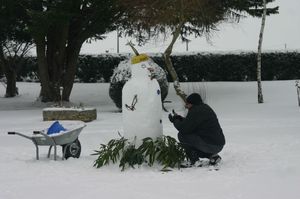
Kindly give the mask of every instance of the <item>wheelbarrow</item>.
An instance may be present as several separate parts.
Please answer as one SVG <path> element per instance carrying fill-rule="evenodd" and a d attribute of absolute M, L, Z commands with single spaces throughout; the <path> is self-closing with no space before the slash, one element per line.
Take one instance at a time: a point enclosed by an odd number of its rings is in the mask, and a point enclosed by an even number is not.
<path fill-rule="evenodd" d="M 58 159 L 57 158 L 57 146 L 62 146 L 62 160 L 67 159 L 70 157 L 77 158 L 81 157 L 80 156 L 81 150 L 81 145 L 78 138 L 79 135 L 82 130 L 82 129 L 87 125 L 81 122 L 75 125 L 71 125 L 70 128 L 65 129 L 65 131 L 63 131 L 49 135 L 48 133 L 50 128 L 39 131 L 33 131 L 33 135 L 31 136 L 26 135 L 22 133 L 16 132 L 8 132 L 9 135 L 17 135 L 23 137 L 32 141 L 36 148 L 36 159 L 39 160 L 39 146 L 49 146 L 48 155 L 47 157 L 50 158 L 51 150 L 53 146 L 54 148 L 54 160 Z"/>

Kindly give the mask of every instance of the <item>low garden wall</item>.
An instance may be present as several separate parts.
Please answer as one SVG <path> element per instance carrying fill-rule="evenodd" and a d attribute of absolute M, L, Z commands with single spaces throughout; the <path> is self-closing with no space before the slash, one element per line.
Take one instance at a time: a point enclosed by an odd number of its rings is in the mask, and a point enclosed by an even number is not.
<path fill-rule="evenodd" d="M 95 108 L 83 108 L 85 109 L 79 108 L 47 108 L 43 109 L 43 119 L 44 121 L 59 120 L 79 120 L 85 122 L 89 122 L 97 119 L 97 112 Z"/>

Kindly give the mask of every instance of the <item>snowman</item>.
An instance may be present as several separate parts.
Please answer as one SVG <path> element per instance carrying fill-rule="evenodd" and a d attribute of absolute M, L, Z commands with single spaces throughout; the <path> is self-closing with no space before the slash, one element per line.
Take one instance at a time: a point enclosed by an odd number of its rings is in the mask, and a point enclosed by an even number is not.
<path fill-rule="evenodd" d="M 161 91 L 158 83 L 156 79 L 152 78 L 151 71 L 153 71 L 152 65 L 150 61 L 148 56 L 144 54 L 139 55 L 135 56 L 131 59 L 131 66 L 130 66 L 132 74 L 131 79 L 127 81 L 123 88 L 122 93 L 122 109 L 123 119 L 124 137 L 130 140 L 136 139 L 137 145 L 140 144 L 142 139 L 147 137 L 156 138 L 162 136 L 162 113 Z"/>

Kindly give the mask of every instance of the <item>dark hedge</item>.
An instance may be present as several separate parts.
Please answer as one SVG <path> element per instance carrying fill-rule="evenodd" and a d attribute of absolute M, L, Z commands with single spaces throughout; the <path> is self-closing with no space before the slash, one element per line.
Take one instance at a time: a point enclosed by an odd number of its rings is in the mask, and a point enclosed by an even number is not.
<path fill-rule="evenodd" d="M 202 81 L 203 79 L 207 81 L 249 81 L 256 80 L 256 53 L 252 52 L 245 52 L 241 53 L 222 54 L 208 53 L 173 55 L 172 60 L 180 81 L 182 82 L 189 81 Z M 296 52 L 277 52 L 263 53 L 262 58 L 262 80 L 279 80 L 300 79 L 300 53 L 295 51 Z M 113 69 L 118 66 L 118 63 L 129 56 L 124 54 L 119 55 L 105 54 L 96 56 L 88 55 L 81 55 L 78 62 L 77 79 L 80 82 L 109 82 L 113 73 Z M 24 65 L 18 74 L 18 81 L 33 74 L 32 72 L 37 73 L 36 57 L 31 57 L 26 60 Z M 151 56 L 156 63 L 162 67 L 164 67 L 164 62 L 161 56 L 157 54 Z M 168 76 L 168 80 L 171 81 L 170 76 Z"/>

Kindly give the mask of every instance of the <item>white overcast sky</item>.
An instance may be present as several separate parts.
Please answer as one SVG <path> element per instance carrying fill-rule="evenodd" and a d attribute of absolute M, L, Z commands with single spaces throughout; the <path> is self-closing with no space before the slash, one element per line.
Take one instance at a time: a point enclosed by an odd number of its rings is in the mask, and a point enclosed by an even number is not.
<path fill-rule="evenodd" d="M 268 7 L 279 6 L 279 14 L 267 17 L 264 35 L 263 46 L 263 50 L 300 50 L 300 0 L 275 0 L 275 2 L 269 5 Z M 217 28 L 220 30 L 214 34 L 211 39 L 211 43 L 208 43 L 205 38 L 198 38 L 190 37 L 191 42 L 190 42 L 188 47 L 190 52 L 213 51 L 238 51 L 242 50 L 249 51 L 257 51 L 258 40 L 259 30 L 260 32 L 261 19 L 249 17 L 241 20 L 239 24 L 223 24 Z M 117 53 L 117 36 L 116 31 L 108 34 L 105 40 L 94 42 L 90 44 L 84 44 L 81 50 L 81 54 L 100 54 L 108 51 L 111 53 Z M 137 47 L 138 51 L 141 53 L 163 52 L 169 44 L 169 40 L 159 39 L 161 40 L 154 40 L 142 47 Z M 120 38 L 119 51 L 123 53 L 131 52 L 131 50 L 126 44 L 131 38 Z M 179 39 L 175 44 L 173 52 L 186 52 L 186 44 Z"/>

